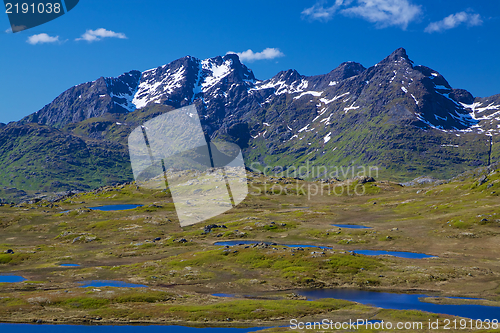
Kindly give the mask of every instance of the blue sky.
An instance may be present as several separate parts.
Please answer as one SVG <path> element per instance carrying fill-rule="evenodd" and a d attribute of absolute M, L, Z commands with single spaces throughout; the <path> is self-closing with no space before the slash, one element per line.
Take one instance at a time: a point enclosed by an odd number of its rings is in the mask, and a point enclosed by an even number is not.
<path fill-rule="evenodd" d="M 292 68 L 304 75 L 325 74 L 344 61 L 357 61 L 367 67 L 372 66 L 399 47 L 405 47 L 413 62 L 431 67 L 444 75 L 453 87 L 467 89 L 475 96 L 489 96 L 500 92 L 500 46 L 498 42 L 500 30 L 500 1 L 425 0 L 347 0 L 311 1 L 251 0 L 227 1 L 111 0 L 80 0 L 80 4 L 67 14 L 49 23 L 15 34 L 8 32 L 9 24 L 6 14 L 0 12 L 0 76 L 0 122 L 15 121 L 41 108 L 71 86 L 96 79 L 102 76 L 117 76 L 129 70 L 145 70 L 159 66 L 186 55 L 190 55 L 201 59 L 225 54 L 230 51 L 243 53 L 244 63 L 253 70 L 258 79 L 268 79 L 279 71 Z"/>

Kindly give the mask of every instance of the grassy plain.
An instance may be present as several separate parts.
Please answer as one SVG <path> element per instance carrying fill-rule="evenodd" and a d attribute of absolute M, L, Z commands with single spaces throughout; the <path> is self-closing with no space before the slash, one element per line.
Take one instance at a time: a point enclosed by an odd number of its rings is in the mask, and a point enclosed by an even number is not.
<path fill-rule="evenodd" d="M 86 323 L 151 323 L 162 324 L 272 326 L 288 325 L 290 318 L 299 318 L 303 321 L 325 318 L 342 321 L 351 318 L 382 319 L 388 321 L 442 319 L 451 317 L 414 311 L 385 310 L 342 300 L 325 299 L 309 302 L 295 293 L 300 289 L 323 288 L 354 288 L 378 291 L 411 292 L 435 296 L 427 302 L 455 304 L 457 300 L 446 297 L 455 296 L 481 299 L 478 304 L 500 306 L 500 250 L 498 244 L 500 229 L 500 170 L 480 169 L 444 183 L 406 187 L 382 180 L 363 184 L 343 182 L 321 183 L 249 174 L 250 193 L 245 201 L 230 211 L 197 225 L 180 228 L 170 195 L 166 192 L 141 189 L 132 184 L 109 187 L 73 196 L 56 203 L 44 202 L 0 207 L 0 274 L 21 275 L 29 280 L 18 283 L 0 283 L 0 322 Z M 350 251 L 363 249 L 397 251 L 422 252 L 436 257 L 426 259 L 408 259 L 385 256 L 353 255 Z M 88 280 L 117 280 L 147 285 L 147 288 L 80 287 L 79 282 Z M 107 212 L 90 210 L 93 206 L 129 203 L 145 205 L 132 210 Z M 243 245 L 226 248 L 212 244 L 224 240 L 256 240 L 277 245 Z M 300 249 L 284 247 L 278 244 L 303 244 L 332 247 L 331 249 L 309 248 Z M 335 227 L 331 224 L 359 224 L 372 228 L 358 230 Z M 202 231 L 207 224 L 223 224 L 228 228 L 214 228 L 209 234 Z M 216 297 L 213 293 L 228 293 L 236 297 Z M 72 263 L 81 267 L 60 267 Z M 288 331 L 286 327 L 267 331 Z"/>

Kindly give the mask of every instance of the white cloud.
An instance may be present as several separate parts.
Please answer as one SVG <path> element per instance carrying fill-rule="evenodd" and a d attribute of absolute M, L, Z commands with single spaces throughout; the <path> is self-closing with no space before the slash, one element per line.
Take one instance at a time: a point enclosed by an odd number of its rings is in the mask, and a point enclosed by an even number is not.
<path fill-rule="evenodd" d="M 330 20 L 337 11 L 342 5 L 346 5 L 351 4 L 352 0 L 345 1 L 341 0 L 336 0 L 334 5 L 325 8 L 324 5 L 325 2 L 323 1 L 318 2 L 309 8 L 304 9 L 301 14 L 306 18 L 313 20 L 327 21 Z"/>
<path fill-rule="evenodd" d="M 398 26 L 405 30 L 409 23 L 417 19 L 422 12 L 421 6 L 415 5 L 408 0 L 357 0 L 354 4 L 354 0 L 336 0 L 334 5 L 325 8 L 322 2 L 318 2 L 312 7 L 306 9 L 302 12 L 303 16 L 315 20 L 329 21 L 337 12 L 345 16 L 358 16 L 370 22 L 375 23 L 378 27 L 382 28 L 390 26 Z"/>
<path fill-rule="evenodd" d="M 13 28 L 9 28 L 5 30 L 5 33 L 9 33 L 8 34 L 13 32 L 12 29 Z"/>
<path fill-rule="evenodd" d="M 59 37 L 59 36 L 52 37 L 45 33 L 40 33 L 42 34 L 33 35 L 29 37 L 28 36 L 27 43 L 28 43 L 32 45 L 48 43 L 53 43 L 60 42 Z"/>
<path fill-rule="evenodd" d="M 451 14 L 440 21 L 430 23 L 425 29 L 424 31 L 428 33 L 439 32 L 446 30 L 452 29 L 464 23 L 469 27 L 474 26 L 480 26 L 483 22 L 480 15 L 478 14 L 463 12 L 463 11 L 455 14 Z"/>
<path fill-rule="evenodd" d="M 79 38 L 75 39 L 76 41 L 83 40 L 90 42 L 98 41 L 104 38 L 112 38 L 127 39 L 126 35 L 122 33 L 117 33 L 113 31 L 107 30 L 103 28 L 98 28 L 100 29 L 92 30 L 88 30 Z"/>
<path fill-rule="evenodd" d="M 227 52 L 230 53 L 234 53 L 238 55 L 241 61 L 248 61 L 250 62 L 258 60 L 273 59 L 285 56 L 279 49 L 275 48 L 267 48 L 260 52 L 254 52 L 250 49 L 246 51 L 238 53 L 234 52 Z"/>
<path fill-rule="evenodd" d="M 410 22 L 416 20 L 421 13 L 421 7 L 416 5 L 411 4 L 408 0 L 358 0 L 358 6 L 345 9 L 341 12 L 345 15 L 350 15 L 359 16 L 370 22 L 376 23 L 381 28 L 389 26 L 399 26 L 405 30 Z"/>

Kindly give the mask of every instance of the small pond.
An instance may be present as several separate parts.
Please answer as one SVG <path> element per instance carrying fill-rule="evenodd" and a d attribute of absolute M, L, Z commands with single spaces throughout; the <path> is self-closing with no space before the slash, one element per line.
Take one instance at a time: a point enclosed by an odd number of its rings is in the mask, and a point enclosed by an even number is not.
<path fill-rule="evenodd" d="M 0 275 L 0 283 L 16 283 L 25 281 L 28 280 L 21 276 L 11 275 Z"/>
<path fill-rule="evenodd" d="M 360 254 L 372 256 L 383 255 L 390 255 L 396 257 L 414 259 L 434 258 L 436 256 L 429 255 L 422 253 L 404 252 L 396 251 L 362 250 L 354 250 L 348 252 L 354 252 Z M 333 249 L 331 247 L 300 244 L 279 244 L 267 242 L 251 241 L 223 241 L 214 243 L 214 245 L 223 246 L 249 245 L 259 243 L 264 243 L 270 245 L 275 244 L 274 246 L 278 247 L 307 248 Z"/>
<path fill-rule="evenodd" d="M 144 205 L 130 204 L 124 204 L 120 205 L 108 205 L 96 207 L 87 207 L 92 210 L 105 211 L 114 211 L 129 210 L 134 209 L 138 207 L 142 207 Z"/>
<path fill-rule="evenodd" d="M 64 267 L 80 267 L 80 265 L 78 264 L 62 264 L 59 266 Z"/>
<path fill-rule="evenodd" d="M 403 258 L 415 259 L 436 258 L 436 256 L 429 255 L 422 253 L 407 252 L 395 251 L 370 250 L 369 250 L 354 250 L 355 253 L 360 254 L 371 256 L 386 255 L 388 255 Z"/>
<path fill-rule="evenodd" d="M 216 294 L 212 294 L 212 296 L 219 297 L 224 297 L 235 298 L 236 296 L 235 294 L 219 293 L 214 293 Z"/>
<path fill-rule="evenodd" d="M 347 289 L 325 289 L 321 290 L 300 290 L 295 293 L 304 296 L 311 300 L 323 298 L 329 298 L 340 299 L 357 302 L 362 304 L 375 306 L 386 309 L 409 310 L 417 310 L 429 312 L 459 316 L 476 320 L 495 319 L 500 319 L 500 307 L 463 304 L 465 305 L 450 305 L 429 303 L 420 301 L 421 298 L 430 297 L 434 297 L 429 295 L 379 292 Z"/>
<path fill-rule="evenodd" d="M 308 245 L 300 244 L 278 244 L 269 242 L 251 241 L 243 241 L 239 240 L 241 241 L 223 241 L 214 243 L 214 245 L 221 246 L 227 246 L 246 245 L 250 245 L 260 243 L 262 243 L 270 245 L 279 247 L 304 248 L 313 248 L 330 249 L 329 247 L 323 246 Z"/>
<path fill-rule="evenodd" d="M 359 229 L 371 229 L 371 227 L 361 226 L 363 225 L 346 224 L 333 224 L 331 225 L 337 227 L 342 228 Z"/>
<path fill-rule="evenodd" d="M 144 285 L 125 282 L 121 281 L 109 280 L 93 280 L 91 281 L 85 281 L 79 282 L 77 283 L 82 284 L 81 288 L 92 287 L 111 287 L 130 288 L 146 288 L 149 286 Z"/>

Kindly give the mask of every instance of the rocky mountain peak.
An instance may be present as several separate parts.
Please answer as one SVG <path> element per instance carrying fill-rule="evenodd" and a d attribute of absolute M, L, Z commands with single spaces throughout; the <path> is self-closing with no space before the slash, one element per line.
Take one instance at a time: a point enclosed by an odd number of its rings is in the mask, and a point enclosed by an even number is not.
<path fill-rule="evenodd" d="M 432 83 L 436 86 L 442 86 L 451 89 L 450 85 L 444 77 L 438 72 L 428 67 L 420 65 L 414 67 L 415 71 L 416 70 L 432 81 Z"/>
<path fill-rule="evenodd" d="M 476 99 L 467 90 L 453 89 L 439 72 L 424 66 L 413 66 L 404 48 L 398 48 L 379 63 L 367 69 L 361 64 L 350 61 L 342 63 L 327 74 L 306 77 L 293 69 L 282 71 L 266 81 L 258 81 L 251 70 L 241 63 L 238 55 L 232 53 L 203 60 L 190 56 L 186 56 L 159 67 L 142 72 L 131 71 L 114 78 L 102 78 L 73 87 L 62 94 L 41 110 L 25 118 L 22 122 L 34 122 L 60 127 L 94 117 L 99 117 L 106 113 L 126 113 L 155 104 L 165 105 L 177 108 L 195 103 L 202 106 L 207 120 L 216 122 L 213 127 L 224 126 L 228 120 L 231 124 L 239 122 L 235 114 L 243 120 L 252 109 L 261 109 L 278 101 L 291 101 L 294 110 L 305 109 L 320 126 L 328 126 L 335 117 L 347 117 L 364 112 L 372 116 L 384 114 L 390 109 L 391 119 L 400 119 L 402 114 L 406 122 L 422 127 L 432 127 L 443 130 L 462 130 L 478 124 L 475 106 Z M 289 140 L 279 129 L 279 135 Z M 288 124 L 282 124 L 281 128 L 288 129 Z M 487 111 L 494 112 L 493 104 Z M 233 115 L 230 120 L 225 118 Z M 267 136 L 273 135 L 268 131 Z"/>
<path fill-rule="evenodd" d="M 121 75 L 117 78 L 101 77 L 97 80 L 77 85 L 67 90 L 60 95 L 52 102 L 44 107 L 40 110 L 21 120 L 22 123 L 32 122 L 42 124 L 51 125 L 55 127 L 62 127 L 68 124 L 82 121 L 87 119 L 101 116 L 106 113 L 126 113 L 135 109 L 132 103 L 132 97 L 138 87 L 139 81 L 141 74 L 139 71 L 131 71 Z"/>
<path fill-rule="evenodd" d="M 500 95 L 477 99 L 465 90 L 453 89 L 440 72 L 424 66 L 413 66 L 404 49 L 399 48 L 379 63 L 366 69 L 359 63 L 345 62 L 324 75 L 305 76 L 292 69 L 280 72 L 269 80 L 257 81 L 252 71 L 244 65 L 235 53 L 203 60 L 187 56 L 162 66 L 142 72 L 132 71 L 113 78 L 102 78 L 70 88 L 41 110 L 13 125 L 0 126 L 0 147 L 7 155 L 13 150 L 12 143 L 20 143 L 15 154 L 0 167 L 13 172 L 34 161 L 34 165 L 46 165 L 47 153 L 39 154 L 40 147 L 45 147 L 61 161 L 51 165 L 53 169 L 67 170 L 68 161 L 78 161 L 71 168 L 72 172 L 92 177 L 99 172 L 93 169 L 95 161 L 100 161 L 99 170 L 105 170 L 108 179 L 128 173 L 130 168 L 126 140 L 130 130 L 160 113 L 186 105 L 196 104 L 203 128 L 212 139 L 221 138 L 241 145 L 246 160 L 272 166 L 298 166 L 306 161 L 320 165 L 345 165 L 351 161 L 388 168 L 390 172 L 410 171 L 417 175 L 433 171 L 438 164 L 443 170 L 481 164 L 478 157 L 485 145 L 474 142 L 476 134 L 496 134 L 500 132 Z M 48 177 L 68 186 L 67 171 L 60 178 Z M 99 155 L 98 159 L 82 158 L 81 152 Z M 33 143 L 31 153 L 26 153 L 26 143 Z M 52 127 L 63 127 L 71 123 L 77 123 L 60 131 Z M 16 165 L 10 161 L 28 156 Z M 68 142 L 68 133 L 75 136 Z M 69 147 L 61 150 L 61 143 Z M 143 108 L 140 112 L 131 112 Z"/>
<path fill-rule="evenodd" d="M 351 61 L 347 62 L 345 62 L 339 65 L 336 69 L 332 70 L 329 74 L 330 75 L 332 79 L 342 80 L 359 74 L 365 70 L 366 69 L 362 64 Z"/>
<path fill-rule="evenodd" d="M 136 91 L 138 87 L 139 82 L 141 75 L 141 71 L 134 70 L 123 74 L 116 78 L 105 78 L 106 86 L 106 94 L 110 96 L 116 108 L 122 108 L 124 112 L 131 111 L 135 109 L 131 102 L 131 97 Z"/>
<path fill-rule="evenodd" d="M 391 63 L 399 63 L 408 64 L 412 66 L 413 61 L 410 60 L 407 54 L 405 49 L 401 47 L 397 49 L 388 56 L 378 63 L 380 65 L 385 65 Z"/>
<path fill-rule="evenodd" d="M 288 85 L 289 85 L 297 81 L 298 81 L 302 80 L 303 76 L 298 73 L 299 72 L 293 69 L 290 69 L 285 71 L 281 71 L 270 80 L 272 80 L 281 81 Z"/>
<path fill-rule="evenodd" d="M 233 53 L 229 53 L 224 56 L 217 58 L 222 58 L 222 61 L 229 62 L 231 70 L 230 78 L 233 82 L 244 81 L 255 81 L 256 79 L 252 70 L 245 66 L 240 60 L 238 55 Z"/>
<path fill-rule="evenodd" d="M 224 56 L 219 56 L 207 59 L 201 61 L 200 73 L 198 80 L 198 85 L 202 87 L 202 90 L 206 90 L 216 85 L 222 81 L 226 84 L 241 83 L 248 81 L 255 82 L 255 77 L 253 72 L 240 62 L 238 54 L 227 54 Z"/>

